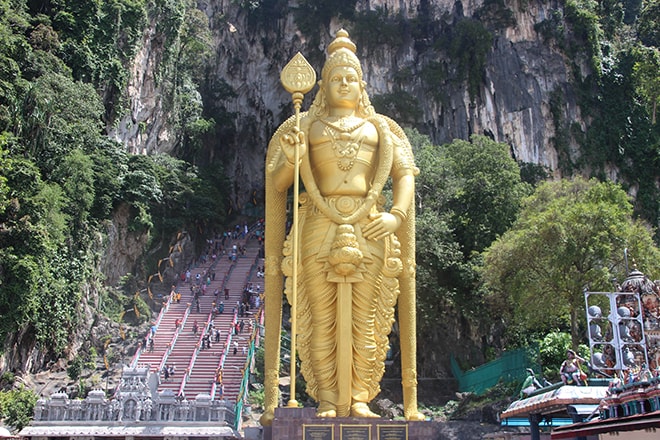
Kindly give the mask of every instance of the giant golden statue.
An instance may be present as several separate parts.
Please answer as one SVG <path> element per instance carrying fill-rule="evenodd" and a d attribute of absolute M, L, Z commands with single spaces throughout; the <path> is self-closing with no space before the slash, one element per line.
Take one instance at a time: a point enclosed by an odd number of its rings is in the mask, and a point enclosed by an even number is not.
<path fill-rule="evenodd" d="M 375 112 L 369 101 L 355 45 L 341 29 L 329 47 L 317 95 L 308 111 L 287 120 L 279 127 L 269 143 L 266 165 L 266 259 L 265 263 L 266 353 L 265 413 L 261 421 L 269 426 L 278 402 L 278 381 L 282 290 L 291 304 L 295 298 L 297 347 L 308 394 L 319 402 L 317 413 L 318 417 L 377 417 L 367 405 L 379 392 L 397 300 L 401 346 L 405 416 L 409 420 L 423 420 L 417 408 L 415 308 L 414 176 L 419 172 L 414 163 L 410 144 L 402 129 L 392 120 Z M 298 168 L 304 191 L 300 194 L 294 230 L 285 237 L 287 194 Z M 391 178 L 392 200 L 387 203 L 382 190 Z M 294 268 L 293 259 L 297 249 L 299 264 Z M 297 279 L 295 289 L 291 278 Z"/>

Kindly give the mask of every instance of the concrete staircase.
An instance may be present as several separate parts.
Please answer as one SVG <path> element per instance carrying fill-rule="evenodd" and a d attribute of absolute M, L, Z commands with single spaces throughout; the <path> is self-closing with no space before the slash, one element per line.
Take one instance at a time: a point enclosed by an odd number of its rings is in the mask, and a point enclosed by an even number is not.
<path fill-rule="evenodd" d="M 238 304 L 242 299 L 245 286 L 252 280 L 257 285 L 256 267 L 263 266 L 263 260 L 257 258 L 259 244 L 255 239 L 235 241 L 237 245 L 245 243 L 245 255 L 239 255 L 232 261 L 231 255 L 218 256 L 216 261 L 209 260 L 191 271 L 192 275 L 189 283 L 180 282 L 176 289 L 181 295 L 181 300 L 177 303 L 170 298 L 156 321 L 157 331 L 152 335 L 153 349 L 148 341 L 133 361 L 133 365 L 149 365 L 152 372 L 160 372 L 159 392 L 168 389 L 188 399 L 194 399 L 197 394 L 206 393 L 214 399 L 225 399 L 236 402 L 246 362 L 246 354 L 252 336 L 247 330 L 256 328 L 257 310 L 251 310 L 242 317 L 238 316 Z M 206 274 L 211 278 L 204 295 L 199 294 L 199 312 L 195 303 L 191 287 L 196 282 L 196 274 L 200 274 L 201 283 L 207 283 Z M 213 305 L 224 301 L 224 313 L 212 314 Z M 219 368 L 222 372 L 223 394 L 215 378 Z M 244 331 L 235 335 L 233 329 L 243 319 Z M 165 379 L 164 368 L 174 366 L 175 373 Z M 210 348 L 203 348 L 203 339 L 208 333 L 210 341 Z M 221 330 L 219 342 L 214 337 L 213 328 Z M 178 318 L 182 321 L 180 327 L 175 326 Z M 198 330 L 196 334 L 192 329 L 196 323 Z M 226 300 L 225 287 L 229 293 Z M 217 289 L 218 296 L 213 295 Z"/>

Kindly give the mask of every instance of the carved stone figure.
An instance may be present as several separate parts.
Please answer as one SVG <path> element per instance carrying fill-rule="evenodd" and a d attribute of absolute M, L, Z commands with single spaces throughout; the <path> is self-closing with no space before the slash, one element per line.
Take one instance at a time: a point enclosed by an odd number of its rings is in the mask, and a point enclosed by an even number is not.
<path fill-rule="evenodd" d="M 289 119 L 280 126 L 269 143 L 266 166 L 266 342 L 266 410 L 261 423 L 270 425 L 277 402 L 277 390 L 281 312 L 282 273 L 286 276 L 285 294 L 292 303 L 294 242 L 298 244 L 297 287 L 297 345 L 308 394 L 319 402 L 317 415 L 321 417 L 377 417 L 366 405 L 379 393 L 397 299 L 399 307 L 405 417 L 409 420 L 422 420 L 423 416 L 417 411 L 415 309 L 414 210 L 414 177 L 417 173 L 409 142 L 402 129 L 392 120 L 376 113 L 370 103 L 355 45 L 341 29 L 329 47 L 317 95 L 308 111 Z M 295 157 L 300 157 L 299 172 L 305 192 L 299 195 L 298 236 L 294 241 L 293 232 L 285 237 L 287 192 L 294 183 Z M 393 199 L 389 204 L 381 193 L 389 180 L 392 186 Z"/>

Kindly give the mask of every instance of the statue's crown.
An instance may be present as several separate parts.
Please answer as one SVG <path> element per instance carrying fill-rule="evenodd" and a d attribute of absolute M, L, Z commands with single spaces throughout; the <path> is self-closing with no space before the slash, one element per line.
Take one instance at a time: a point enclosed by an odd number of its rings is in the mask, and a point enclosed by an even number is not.
<path fill-rule="evenodd" d="M 337 33 L 335 39 L 328 46 L 328 51 L 329 55 L 331 55 L 340 48 L 344 48 L 350 50 L 354 55 L 356 52 L 356 45 L 350 40 L 348 32 L 344 29 L 340 29 Z"/>
<path fill-rule="evenodd" d="M 327 76 L 334 67 L 341 66 L 346 66 L 354 68 L 358 73 L 360 80 L 362 80 L 363 74 L 360 62 L 356 55 L 356 44 L 350 40 L 348 32 L 341 28 L 337 33 L 335 38 L 328 46 L 328 57 L 322 71 L 322 78 L 327 80 Z"/>

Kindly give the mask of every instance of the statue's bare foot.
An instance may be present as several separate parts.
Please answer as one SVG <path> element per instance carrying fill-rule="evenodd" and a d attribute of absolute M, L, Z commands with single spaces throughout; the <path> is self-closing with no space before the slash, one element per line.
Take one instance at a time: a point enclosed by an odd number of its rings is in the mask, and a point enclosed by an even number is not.
<path fill-rule="evenodd" d="M 406 414 L 405 418 L 406 418 L 407 421 L 424 421 L 426 418 L 423 414 L 415 410 L 415 411 L 410 414 Z"/>
<path fill-rule="evenodd" d="M 381 417 L 370 410 L 367 404 L 362 402 L 356 402 L 351 407 L 351 417 L 361 417 L 376 418 Z"/>
<path fill-rule="evenodd" d="M 316 416 L 318 417 L 327 418 L 334 418 L 337 416 L 336 409 L 333 405 L 327 402 L 321 402 L 317 410 Z"/>
<path fill-rule="evenodd" d="M 262 426 L 271 426 L 274 419 L 274 411 L 272 410 L 268 410 L 263 413 L 263 414 L 260 419 L 260 422 Z"/>

